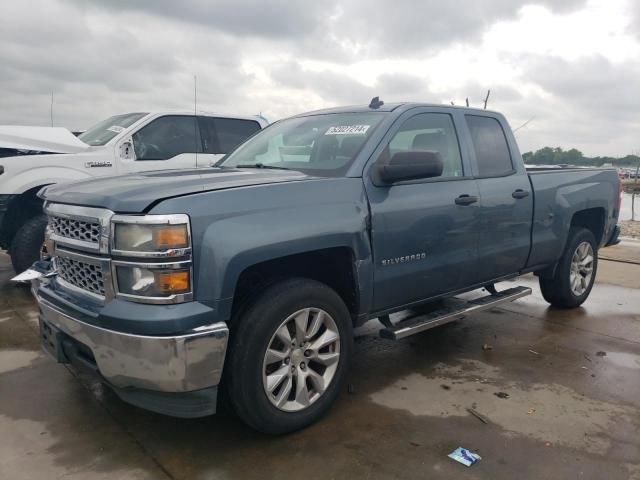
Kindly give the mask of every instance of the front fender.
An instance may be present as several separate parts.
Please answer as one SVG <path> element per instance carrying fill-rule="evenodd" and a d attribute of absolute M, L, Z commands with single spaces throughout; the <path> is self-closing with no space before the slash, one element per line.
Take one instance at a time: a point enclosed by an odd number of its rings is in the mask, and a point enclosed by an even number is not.
<path fill-rule="evenodd" d="M 239 276 L 245 269 L 262 262 L 296 254 L 337 247 L 348 247 L 353 253 L 363 309 L 368 306 L 372 280 L 371 251 L 367 229 L 368 209 L 362 186 L 362 180 L 357 178 L 344 179 L 322 179 L 247 187 L 206 193 L 164 201 L 154 209 L 152 213 L 188 213 L 191 219 L 194 247 L 194 265 L 196 284 L 196 298 L 205 304 L 219 306 L 219 314 L 223 317 L 230 315 L 230 306 Z"/>
<path fill-rule="evenodd" d="M 90 178 L 91 175 L 71 168 L 61 167 L 43 167 L 23 170 L 11 176 L 0 179 L 0 193 L 21 194 L 35 187 L 79 180 Z"/>

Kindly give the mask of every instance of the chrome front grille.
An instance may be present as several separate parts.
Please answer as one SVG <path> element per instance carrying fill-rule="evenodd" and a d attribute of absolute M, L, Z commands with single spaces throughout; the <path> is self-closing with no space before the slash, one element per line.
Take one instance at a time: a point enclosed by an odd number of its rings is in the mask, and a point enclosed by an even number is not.
<path fill-rule="evenodd" d="M 98 264 L 89 263 L 84 261 L 63 256 L 58 256 L 57 260 L 58 274 L 61 279 L 73 286 L 103 297 L 105 296 L 105 281 L 102 267 Z"/>
<path fill-rule="evenodd" d="M 92 222 L 69 218 L 62 217 L 51 215 L 49 218 L 49 226 L 55 234 L 63 238 L 85 242 L 89 242 L 98 245 L 100 237 L 101 228 L 99 222 Z"/>
<path fill-rule="evenodd" d="M 111 272 L 111 260 L 109 256 L 109 243 L 111 219 L 115 213 L 107 209 L 46 202 L 44 210 L 48 217 L 48 226 L 45 234 L 47 246 L 53 254 L 54 265 L 60 285 L 69 289 L 75 289 L 80 293 L 84 293 L 101 302 L 114 297 L 113 284 Z"/>

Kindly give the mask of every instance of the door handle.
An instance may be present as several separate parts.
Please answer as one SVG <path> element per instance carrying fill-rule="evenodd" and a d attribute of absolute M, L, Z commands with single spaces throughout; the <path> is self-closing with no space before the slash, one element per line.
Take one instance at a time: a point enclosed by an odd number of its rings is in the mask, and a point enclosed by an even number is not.
<path fill-rule="evenodd" d="M 527 197 L 529 194 L 529 192 L 521 189 L 517 189 L 512 193 L 512 197 L 516 199 L 521 199 Z"/>
<path fill-rule="evenodd" d="M 477 202 L 479 197 L 475 196 L 471 196 L 466 194 L 462 194 L 464 195 L 461 195 L 455 199 L 455 203 L 458 205 L 466 206 Z"/>

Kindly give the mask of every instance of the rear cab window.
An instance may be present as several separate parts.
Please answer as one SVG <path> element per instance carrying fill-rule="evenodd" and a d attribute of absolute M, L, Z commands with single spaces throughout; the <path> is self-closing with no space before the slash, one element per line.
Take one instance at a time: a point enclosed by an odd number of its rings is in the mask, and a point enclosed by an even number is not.
<path fill-rule="evenodd" d="M 509 175 L 515 171 L 507 141 L 504 131 L 499 121 L 493 117 L 476 115 L 465 115 L 466 122 L 470 133 L 475 153 L 479 177 L 496 177 Z"/>
<path fill-rule="evenodd" d="M 257 121 L 251 120 L 228 118 L 199 116 L 198 119 L 200 126 L 202 137 L 204 153 L 215 154 L 225 154 L 229 153 L 251 136 L 261 129 L 260 125 Z"/>

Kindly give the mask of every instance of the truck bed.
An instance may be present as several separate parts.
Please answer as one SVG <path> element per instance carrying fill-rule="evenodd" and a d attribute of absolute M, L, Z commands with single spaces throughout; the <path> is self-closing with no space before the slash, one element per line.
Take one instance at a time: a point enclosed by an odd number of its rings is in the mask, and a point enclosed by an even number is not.
<path fill-rule="evenodd" d="M 526 168 L 535 198 L 532 227 L 532 245 L 528 266 L 532 267 L 541 264 L 548 264 L 551 259 L 558 259 L 562 252 L 565 240 L 575 213 L 586 211 L 591 216 L 584 221 L 602 222 L 603 230 L 602 238 L 597 239 L 601 245 L 608 239 L 617 222 L 618 211 L 619 182 L 616 170 L 612 168 L 579 168 L 536 167 Z"/>

